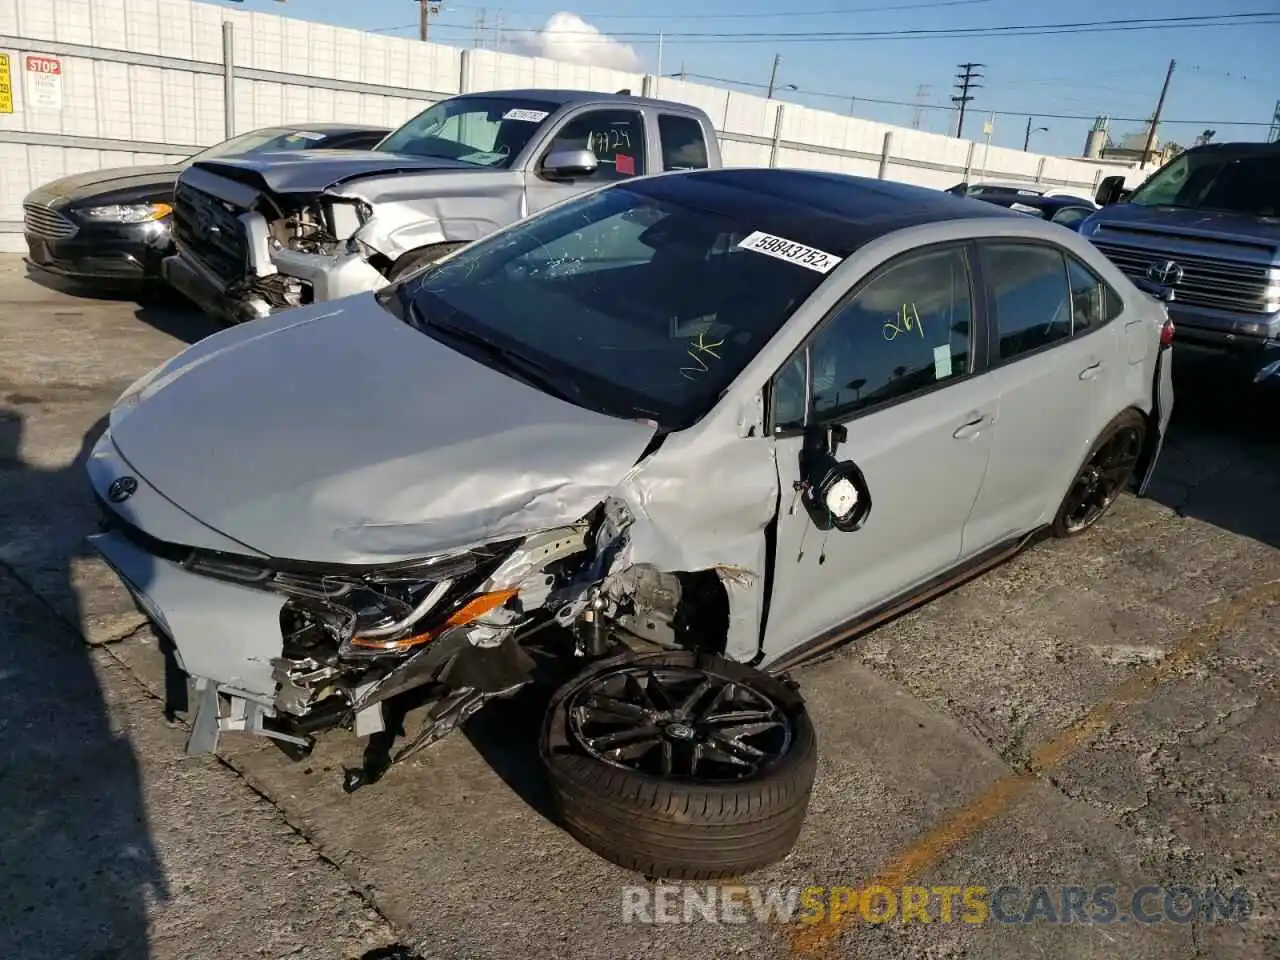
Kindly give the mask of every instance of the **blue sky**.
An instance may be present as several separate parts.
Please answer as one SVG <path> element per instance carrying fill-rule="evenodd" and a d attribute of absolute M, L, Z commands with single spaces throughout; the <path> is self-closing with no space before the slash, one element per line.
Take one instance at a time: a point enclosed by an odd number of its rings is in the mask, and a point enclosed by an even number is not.
<path fill-rule="evenodd" d="M 1161 138 L 1188 144 L 1207 127 L 1217 130 L 1216 140 L 1265 139 L 1280 89 L 1280 22 L 1051 36 L 799 42 L 768 38 L 753 43 L 678 36 L 683 33 L 863 33 L 892 30 L 998 26 L 1280 11 L 1275 0 L 1226 0 L 1214 6 L 1193 0 L 1077 0 L 1071 5 L 1040 0 L 900 0 L 795 0 L 791 5 L 754 0 L 508 0 L 445 1 L 432 23 L 433 41 L 471 47 L 482 10 L 490 46 L 501 23 L 509 44 L 523 39 L 512 31 L 537 31 L 557 12 L 571 12 L 630 46 L 647 72 L 657 71 L 657 32 L 664 32 L 662 72 L 684 71 L 764 85 L 768 82 L 774 54 L 782 56 L 777 82 L 815 93 L 781 90 L 778 96 L 817 107 L 910 126 L 918 114 L 914 107 L 853 100 L 849 97 L 924 103 L 919 115 L 921 129 L 952 133 L 955 113 L 927 107 L 949 104 L 957 63 L 982 62 L 985 77 L 966 121 L 965 136 L 980 138 L 985 110 L 1018 112 L 996 118 L 992 143 L 1021 148 L 1029 112 L 1034 118 L 1033 150 L 1078 156 L 1092 121 L 1041 116 L 1049 114 L 1143 118 L 1152 112 L 1170 57 L 1178 60 L 1163 115 L 1169 120 L 1198 122 L 1161 124 Z M 247 0 L 235 6 L 402 36 L 416 36 L 416 0 L 288 0 Z M 1112 120 L 1112 137 L 1139 129 L 1140 123 Z M 1262 126 L 1233 125 L 1227 121 L 1251 121 Z"/>

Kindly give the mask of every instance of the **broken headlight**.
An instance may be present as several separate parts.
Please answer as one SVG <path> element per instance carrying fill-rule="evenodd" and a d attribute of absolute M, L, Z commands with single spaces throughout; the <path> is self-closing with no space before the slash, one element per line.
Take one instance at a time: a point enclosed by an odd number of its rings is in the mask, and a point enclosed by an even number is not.
<path fill-rule="evenodd" d="M 299 611 L 310 610 L 324 617 L 334 631 L 341 656 L 364 657 L 400 653 L 432 641 L 447 630 L 489 617 L 517 595 L 515 590 L 475 593 L 478 587 L 515 546 L 513 542 L 479 548 L 457 554 L 379 568 L 316 570 L 309 565 L 275 566 L 273 562 L 196 550 L 186 561 L 187 568 L 202 575 L 279 592 L 291 598 Z"/>

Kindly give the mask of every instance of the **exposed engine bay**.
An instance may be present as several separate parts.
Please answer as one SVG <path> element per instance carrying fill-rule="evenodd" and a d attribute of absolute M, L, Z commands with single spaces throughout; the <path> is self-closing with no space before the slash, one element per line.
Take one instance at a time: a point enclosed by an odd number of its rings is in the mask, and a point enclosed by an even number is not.
<path fill-rule="evenodd" d="M 370 275 L 361 277 L 358 287 L 364 289 L 380 281 L 381 275 L 364 260 L 373 251 L 363 251 L 350 239 L 372 216 L 372 207 L 360 200 L 307 193 L 277 194 L 207 175 L 180 182 L 175 192 L 174 233 L 184 257 L 218 286 L 223 309 L 212 311 L 236 322 L 348 293 L 335 285 L 339 278 L 328 276 L 345 255 L 355 250 L 359 266 Z"/>
<path fill-rule="evenodd" d="M 445 557 L 365 571 L 306 570 L 205 551 L 190 551 L 180 562 L 191 573 L 285 595 L 280 613 L 281 653 L 270 664 L 276 691 L 270 704 L 197 678 L 198 699 L 188 752 L 212 751 L 222 731 L 244 731 L 271 737 L 297 760 L 311 751 L 314 733 L 341 726 L 370 739 L 361 767 L 346 771 L 344 786 L 349 791 L 379 778 L 390 766 L 441 738 L 491 699 L 510 695 L 536 678 L 539 657 L 594 659 L 619 650 L 704 649 L 721 653 L 728 624 L 728 598 L 716 572 L 672 573 L 627 561 L 629 517 L 620 503 L 608 500 L 579 523 Z M 424 724 L 393 753 L 407 706 L 427 706 Z"/>

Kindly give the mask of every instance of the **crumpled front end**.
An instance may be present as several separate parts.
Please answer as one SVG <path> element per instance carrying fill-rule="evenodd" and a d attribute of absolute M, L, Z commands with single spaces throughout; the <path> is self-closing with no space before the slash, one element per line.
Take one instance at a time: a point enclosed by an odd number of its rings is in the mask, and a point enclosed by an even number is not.
<path fill-rule="evenodd" d="M 331 184 L 317 186 L 285 180 L 290 189 L 272 190 L 271 168 L 225 162 L 191 167 L 181 175 L 174 193 L 174 233 L 179 253 L 164 266 L 165 278 L 210 313 L 235 323 L 297 306 L 328 301 L 381 288 L 403 254 L 448 242 L 475 240 L 518 218 L 520 189 L 514 174 L 429 167 L 401 169 L 390 156 L 381 171 L 366 162 L 344 179 L 340 177 Z"/>

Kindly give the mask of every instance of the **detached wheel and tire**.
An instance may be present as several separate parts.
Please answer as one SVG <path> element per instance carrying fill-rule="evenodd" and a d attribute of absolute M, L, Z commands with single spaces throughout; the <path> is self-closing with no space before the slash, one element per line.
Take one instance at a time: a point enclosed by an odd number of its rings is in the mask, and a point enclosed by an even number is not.
<path fill-rule="evenodd" d="M 1114 419 L 1103 431 L 1092 447 L 1056 515 L 1052 525 L 1052 534 L 1057 537 L 1069 537 L 1079 535 L 1095 525 L 1111 506 L 1132 477 L 1143 450 L 1146 433 L 1146 421 L 1137 410 L 1127 410 Z"/>
<path fill-rule="evenodd" d="M 463 242 L 453 242 L 451 243 L 442 243 L 405 253 L 393 264 L 387 274 L 388 282 L 395 282 L 425 266 L 438 260 L 467 244 Z"/>
<path fill-rule="evenodd" d="M 615 657 L 596 664 L 557 691 L 546 714 L 540 748 L 557 811 L 565 828 L 582 844 L 608 860 L 651 877 L 700 881 L 735 877 L 782 859 L 793 847 L 805 818 L 816 769 L 816 738 L 801 697 L 791 686 L 758 670 L 715 656 L 688 651 Z"/>

